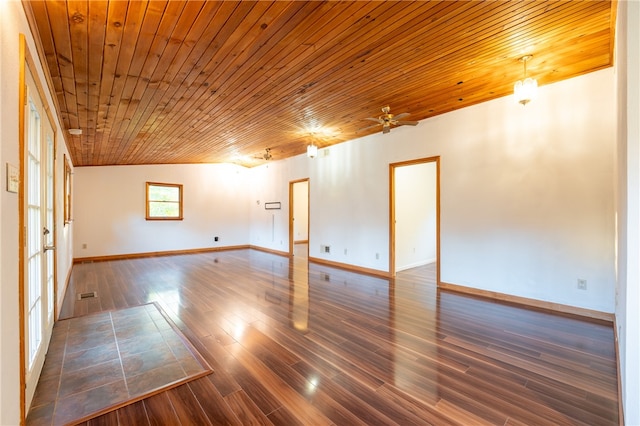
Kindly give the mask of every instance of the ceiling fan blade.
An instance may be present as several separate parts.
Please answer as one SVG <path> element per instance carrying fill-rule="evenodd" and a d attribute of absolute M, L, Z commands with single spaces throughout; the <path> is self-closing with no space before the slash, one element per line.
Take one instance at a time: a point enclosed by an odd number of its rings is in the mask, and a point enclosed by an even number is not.
<path fill-rule="evenodd" d="M 396 121 L 396 123 L 394 124 L 401 125 L 409 125 L 414 126 L 418 124 L 418 121 Z"/>
<path fill-rule="evenodd" d="M 378 124 L 373 125 L 358 129 L 358 131 L 368 130 L 369 129 L 374 128 L 378 128 L 380 125 L 380 123 Z"/>
<path fill-rule="evenodd" d="M 394 120 L 398 120 L 404 117 L 406 117 L 410 115 L 409 113 L 402 113 L 394 116 Z"/>
<path fill-rule="evenodd" d="M 367 120 L 374 121 L 380 124 L 383 124 L 384 121 L 378 118 L 368 117 L 364 119 Z"/>

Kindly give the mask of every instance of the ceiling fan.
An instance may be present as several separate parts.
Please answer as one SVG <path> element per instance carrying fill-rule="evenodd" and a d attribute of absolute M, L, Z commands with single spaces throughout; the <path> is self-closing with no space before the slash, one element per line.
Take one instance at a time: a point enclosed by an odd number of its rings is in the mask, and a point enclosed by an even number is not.
<path fill-rule="evenodd" d="M 253 158 L 270 161 L 273 157 L 271 153 L 271 149 L 269 148 L 265 148 L 265 153 L 259 156 Z"/>
<path fill-rule="evenodd" d="M 383 134 L 389 133 L 392 125 L 394 126 L 409 125 L 414 126 L 419 123 L 416 121 L 405 121 L 400 119 L 407 117 L 410 113 L 403 113 L 396 115 L 390 113 L 390 107 L 385 105 L 382 109 L 383 114 L 377 118 L 370 117 L 364 118 L 367 120 L 374 121 L 378 123 L 378 124 L 360 129 L 362 130 L 367 129 L 381 125 L 383 126 Z"/>

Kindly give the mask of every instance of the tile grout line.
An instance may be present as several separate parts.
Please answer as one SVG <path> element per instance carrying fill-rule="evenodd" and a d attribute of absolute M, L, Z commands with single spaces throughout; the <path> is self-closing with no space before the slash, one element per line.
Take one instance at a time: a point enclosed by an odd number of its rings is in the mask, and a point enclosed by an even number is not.
<path fill-rule="evenodd" d="M 155 318 L 151 317 L 154 324 L 157 332 L 171 353 L 175 362 L 179 365 L 184 377 L 188 377 L 189 375 L 186 370 L 183 364 L 179 359 L 176 353 L 172 344 L 168 342 L 166 337 L 159 328 Z M 168 324 L 170 329 L 174 335 L 177 334 L 173 327 L 167 320 L 157 306 L 155 306 L 156 310 L 161 316 L 164 323 Z M 182 340 L 182 338 L 180 338 L 181 343 L 185 349 L 189 350 L 188 349 Z"/>
<path fill-rule="evenodd" d="M 116 332 L 115 325 L 112 314 L 112 312 L 109 312 L 109 317 L 111 322 L 112 328 L 114 335 L 114 341 L 115 343 L 122 374 L 125 387 L 128 397 L 131 398 L 131 395 L 129 389 L 127 378 L 125 371 L 119 344 Z"/>
<path fill-rule="evenodd" d="M 71 321 L 69 321 L 65 331 L 64 348 L 60 368 L 58 380 L 58 386 L 55 397 L 54 406 L 51 417 L 51 425 L 54 425 L 55 423 L 56 414 L 58 406 L 58 402 L 60 398 L 60 393 L 62 382 L 64 365 L 67 355 L 67 348 Z"/>

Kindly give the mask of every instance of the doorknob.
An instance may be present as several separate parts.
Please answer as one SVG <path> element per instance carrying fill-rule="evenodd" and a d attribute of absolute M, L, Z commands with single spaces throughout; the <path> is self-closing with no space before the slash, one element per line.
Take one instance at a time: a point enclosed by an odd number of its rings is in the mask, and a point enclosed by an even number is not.
<path fill-rule="evenodd" d="M 49 228 L 43 227 L 43 235 L 47 235 L 51 232 L 47 229 Z"/>
<path fill-rule="evenodd" d="M 44 251 L 53 250 L 55 250 L 55 246 L 44 245 L 43 247 Z"/>

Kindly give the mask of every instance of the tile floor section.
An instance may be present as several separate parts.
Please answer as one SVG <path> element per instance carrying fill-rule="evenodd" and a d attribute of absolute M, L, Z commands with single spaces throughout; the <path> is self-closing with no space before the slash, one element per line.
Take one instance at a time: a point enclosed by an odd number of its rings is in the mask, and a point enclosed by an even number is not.
<path fill-rule="evenodd" d="M 150 304 L 136 307 L 73 318 L 56 322 L 45 363 L 27 419 L 27 425 L 66 425 L 83 421 L 141 399 L 156 392 L 170 388 L 210 373 L 210 368 L 156 304 Z"/>

